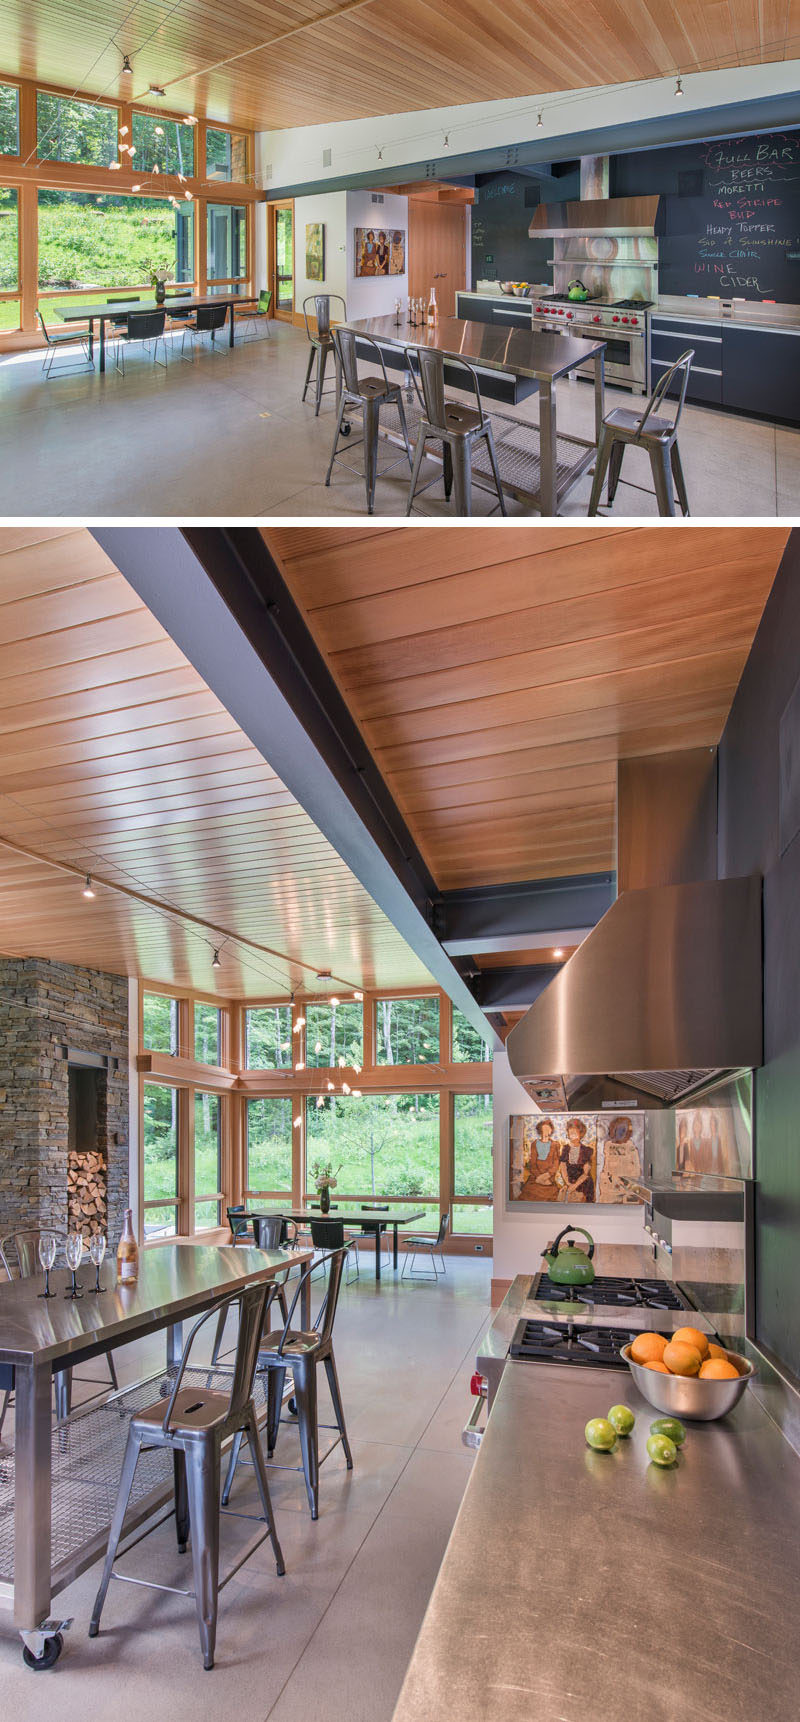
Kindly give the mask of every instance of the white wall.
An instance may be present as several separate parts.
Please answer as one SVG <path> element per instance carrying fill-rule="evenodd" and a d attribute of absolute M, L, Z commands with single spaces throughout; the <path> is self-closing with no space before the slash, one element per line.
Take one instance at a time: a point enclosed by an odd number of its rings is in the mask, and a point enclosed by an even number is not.
<path fill-rule="evenodd" d="M 295 199 L 294 230 L 295 310 L 301 312 L 304 298 L 319 292 L 336 293 L 347 299 L 347 275 L 346 192 L 339 191 L 313 194 Z M 306 224 L 322 222 L 325 228 L 325 276 L 322 282 L 307 280 L 305 269 Z"/>
<path fill-rule="evenodd" d="M 511 1072 L 507 1052 L 495 1052 L 493 1064 L 494 1122 L 494 1218 L 493 1279 L 510 1281 L 517 1273 L 533 1273 L 541 1267 L 541 1250 L 566 1223 L 585 1224 L 596 1242 L 649 1245 L 644 1229 L 643 1208 L 608 1204 L 578 1205 L 508 1203 L 508 1119 L 511 1114 L 534 1114 L 540 1111 Z"/>
<path fill-rule="evenodd" d="M 658 118 L 675 113 L 674 77 L 579 91 L 557 91 L 511 100 L 468 104 L 260 133 L 256 135 L 256 159 L 259 182 L 266 189 L 325 181 L 380 168 L 391 184 L 392 168 L 427 159 L 445 162 L 444 137 L 449 136 L 449 156 L 480 148 L 504 147 L 536 138 L 553 143 L 552 157 L 558 159 L 558 137 L 603 126 Z M 794 92 L 798 89 L 798 60 L 684 75 L 682 113 Z M 541 109 L 545 130 L 538 132 L 537 114 Z M 323 150 L 331 150 L 330 165 L 323 165 Z"/>
<path fill-rule="evenodd" d="M 254 267 L 253 286 L 256 294 L 266 289 L 269 285 L 267 269 L 267 207 L 265 203 L 260 203 L 255 205 L 254 238 Z"/>
<path fill-rule="evenodd" d="M 406 238 L 406 265 L 408 265 L 408 198 L 394 194 L 384 194 L 384 203 L 377 204 L 372 201 L 373 193 L 368 187 L 347 191 L 347 295 L 348 312 L 351 317 L 367 317 L 384 315 L 393 312 L 396 298 L 406 299 L 408 295 L 408 273 L 398 276 L 356 278 L 354 232 L 357 227 L 372 228 L 376 231 L 392 229 L 404 231 Z"/>

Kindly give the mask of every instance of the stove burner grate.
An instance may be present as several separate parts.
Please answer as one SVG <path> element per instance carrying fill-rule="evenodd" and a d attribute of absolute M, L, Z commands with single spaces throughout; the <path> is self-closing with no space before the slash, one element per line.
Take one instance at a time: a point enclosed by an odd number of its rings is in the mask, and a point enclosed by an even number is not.
<path fill-rule="evenodd" d="M 672 1284 L 659 1279 L 633 1279 L 597 1276 L 591 1285 L 570 1287 L 557 1285 L 543 1272 L 533 1283 L 530 1295 L 537 1302 L 557 1303 L 574 1302 L 582 1306 L 626 1307 L 681 1311 L 688 1306 Z"/>
<path fill-rule="evenodd" d="M 624 299 L 619 301 L 614 302 L 610 308 L 615 310 L 630 311 L 642 311 L 652 308 L 654 302 L 642 300 Z"/>
<path fill-rule="evenodd" d="M 552 1323 L 544 1321 L 529 1321 L 522 1318 L 517 1326 L 509 1350 L 510 1357 L 517 1360 L 550 1362 L 580 1367 L 625 1368 L 624 1361 L 620 1355 L 621 1347 L 631 1342 L 635 1336 L 634 1331 L 623 1327 L 574 1328 L 568 1323 Z"/>

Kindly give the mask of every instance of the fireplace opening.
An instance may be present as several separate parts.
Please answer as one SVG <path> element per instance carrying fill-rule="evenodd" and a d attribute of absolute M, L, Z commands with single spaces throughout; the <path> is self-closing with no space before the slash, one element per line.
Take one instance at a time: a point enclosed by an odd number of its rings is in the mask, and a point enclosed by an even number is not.
<path fill-rule="evenodd" d="M 90 1235 L 108 1230 L 107 1075 L 105 1068 L 89 1067 L 70 1062 L 68 1069 L 67 1217 L 69 1229 Z"/>

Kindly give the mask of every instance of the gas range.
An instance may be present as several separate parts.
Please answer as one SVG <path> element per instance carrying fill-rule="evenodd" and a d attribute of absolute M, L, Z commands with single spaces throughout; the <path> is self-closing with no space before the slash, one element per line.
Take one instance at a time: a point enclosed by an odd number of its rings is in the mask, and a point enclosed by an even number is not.
<path fill-rule="evenodd" d="M 532 328 L 538 332 L 549 331 L 595 339 L 601 336 L 606 343 L 605 358 L 605 375 L 608 382 L 629 387 L 633 392 L 646 393 L 649 385 L 649 323 L 647 312 L 651 302 L 623 300 L 611 304 L 592 298 L 582 303 L 570 300 L 566 295 L 547 295 L 536 300 L 532 307 Z M 594 380 L 593 361 L 573 373 Z"/>
<path fill-rule="evenodd" d="M 576 323 L 595 329 L 599 326 L 613 328 L 617 326 L 638 331 L 644 336 L 646 325 L 646 312 L 653 302 L 624 300 L 608 304 L 593 298 L 583 302 L 573 301 L 566 295 L 547 295 L 536 301 L 533 307 L 533 315 L 553 319 L 556 326 Z"/>
<path fill-rule="evenodd" d="M 559 1313 L 565 1313 L 570 1304 L 574 1304 L 574 1313 L 583 1315 L 599 1306 L 604 1310 L 613 1308 L 630 1310 L 685 1311 L 689 1307 L 672 1283 L 658 1278 L 646 1279 L 597 1276 L 591 1285 L 569 1287 L 556 1284 L 543 1270 L 535 1277 L 528 1297 L 538 1303 L 560 1305 Z"/>
<path fill-rule="evenodd" d="M 592 1326 L 576 1328 L 570 1323 L 559 1323 L 540 1320 L 523 1320 L 518 1321 L 509 1350 L 509 1356 L 517 1361 L 542 1362 L 597 1368 L 626 1368 L 620 1353 L 622 1347 L 634 1340 L 636 1331 L 620 1326 Z"/>

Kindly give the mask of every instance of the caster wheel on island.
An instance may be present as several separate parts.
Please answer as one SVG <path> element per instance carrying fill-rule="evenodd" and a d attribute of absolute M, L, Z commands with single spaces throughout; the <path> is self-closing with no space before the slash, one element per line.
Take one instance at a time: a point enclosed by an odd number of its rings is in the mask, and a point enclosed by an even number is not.
<path fill-rule="evenodd" d="M 56 1664 L 63 1648 L 63 1638 L 60 1632 L 46 1639 L 41 1657 L 36 1657 L 27 1645 L 23 1645 L 22 1654 L 25 1665 L 34 1671 L 42 1671 L 50 1669 Z"/>
<path fill-rule="evenodd" d="M 349 422 L 345 421 L 342 425 L 340 434 L 344 437 L 350 436 L 352 428 Z"/>

